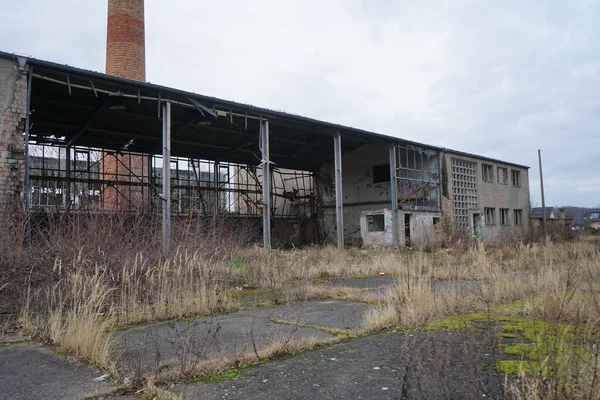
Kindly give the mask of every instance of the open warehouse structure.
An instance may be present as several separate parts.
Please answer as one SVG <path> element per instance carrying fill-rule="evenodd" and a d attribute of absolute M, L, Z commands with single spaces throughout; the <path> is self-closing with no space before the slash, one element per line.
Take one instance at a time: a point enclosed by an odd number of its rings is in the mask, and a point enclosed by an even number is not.
<path fill-rule="evenodd" d="M 272 235 L 283 225 L 292 226 L 292 234 L 277 243 L 303 244 L 299 237 L 309 238 L 303 242 L 361 243 L 367 245 L 405 245 L 420 239 L 428 227 L 444 223 L 455 232 L 466 232 L 491 241 L 508 228 L 527 224 L 529 207 L 528 167 L 285 113 L 22 56 L 0 52 L 0 103 L 2 135 L 0 141 L 0 198 L 4 217 L 15 204 L 22 204 L 28 215 L 40 212 L 88 211 L 99 212 L 161 212 L 165 247 L 169 247 L 170 218 L 183 215 L 217 215 L 261 220 L 264 247 L 270 247 Z"/>

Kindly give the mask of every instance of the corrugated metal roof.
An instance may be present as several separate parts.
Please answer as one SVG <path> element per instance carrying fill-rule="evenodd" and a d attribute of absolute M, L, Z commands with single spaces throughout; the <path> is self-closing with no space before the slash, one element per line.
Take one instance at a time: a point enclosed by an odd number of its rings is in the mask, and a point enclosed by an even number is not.
<path fill-rule="evenodd" d="M 552 216 L 552 212 L 556 210 L 552 207 L 545 207 L 545 209 L 541 207 L 535 207 L 531 209 L 530 214 L 530 218 L 539 219 L 540 219 L 544 218 L 544 214 L 545 214 L 545 218 L 550 219 Z M 555 212 L 555 216 L 556 218 L 556 214 Z"/>
<path fill-rule="evenodd" d="M 324 163 L 331 159 L 331 146 L 325 139 L 339 131 L 343 138 L 342 142 L 346 152 L 364 143 L 402 143 L 509 165 L 527 169 L 528 166 L 478 155 L 407 140 L 396 137 L 301 116 L 207 96 L 154 84 L 132 80 L 34 58 L 26 58 L 26 62 L 34 67 L 34 71 L 45 73 L 50 80 L 62 75 L 70 77 L 70 82 L 88 85 L 92 82 L 114 93 L 126 93 L 135 95 L 167 98 L 191 105 L 195 103 L 210 108 L 263 117 L 273 121 L 277 129 L 273 139 L 293 144 L 286 149 L 283 145 L 273 148 L 274 158 L 279 158 L 283 162 L 290 159 L 286 167 L 300 169 L 315 168 L 315 162 Z M 243 129 L 237 138 L 232 129 L 218 133 L 218 129 L 212 127 L 201 129 L 183 123 L 178 127 L 181 131 L 173 144 L 172 154 L 186 156 L 193 152 L 195 157 L 214 159 L 233 150 L 238 154 L 229 156 L 227 161 L 248 163 L 256 160 L 256 149 L 248 147 L 256 138 L 248 135 L 249 129 Z M 120 119 L 118 113 L 108 112 L 104 118 L 116 122 L 121 126 L 128 121 L 135 127 L 142 128 L 145 132 L 118 131 L 114 132 L 108 129 L 103 136 L 99 132 L 82 136 L 87 145 L 106 146 L 113 140 L 117 143 L 133 138 L 136 142 L 130 150 L 144 152 L 155 146 L 160 137 L 144 136 L 149 128 L 156 128 L 157 117 L 154 122 L 148 120 L 152 113 L 147 104 L 139 103 L 140 113 L 132 118 L 133 112 Z M 305 151 L 309 149 L 314 162 L 303 163 L 298 151 Z M 81 118 L 77 123 L 83 124 L 91 117 L 85 113 L 76 115 L 72 113 L 74 118 Z M 17 59 L 16 55 L 0 51 L 0 58 Z M 51 87 L 48 96 L 57 96 Z M 70 109 L 62 110 L 69 113 L 76 107 L 71 105 Z M 191 115 L 182 115 L 182 119 L 186 117 L 192 122 Z M 61 125 L 54 117 L 52 124 Z M 90 102 L 89 98 L 79 105 L 85 107 L 85 101 Z M 143 113 L 146 117 L 146 123 L 142 121 Z M 277 154 L 277 149 L 281 149 L 281 154 Z M 53 106 L 57 105 L 59 101 L 54 101 Z"/>

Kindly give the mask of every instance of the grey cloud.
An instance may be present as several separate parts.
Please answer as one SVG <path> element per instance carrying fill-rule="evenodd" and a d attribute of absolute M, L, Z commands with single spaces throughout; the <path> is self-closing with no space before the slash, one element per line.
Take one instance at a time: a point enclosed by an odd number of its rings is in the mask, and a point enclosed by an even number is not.
<path fill-rule="evenodd" d="M 547 204 L 599 205 L 600 183 L 595 163 L 600 142 L 600 1 L 587 0 L 574 2 L 443 0 L 429 2 L 347 0 L 288 2 L 274 0 L 203 2 L 184 0 L 146 0 L 148 80 L 201 93 L 331 121 L 415 140 L 530 165 L 532 199 L 539 203 L 537 148 L 543 149 Z M 0 50 L 28 53 L 36 57 L 100 71 L 104 70 L 104 53 L 106 6 L 104 1 L 56 0 L 52 2 L 26 0 L 3 7 L 10 17 L 0 28 Z"/>

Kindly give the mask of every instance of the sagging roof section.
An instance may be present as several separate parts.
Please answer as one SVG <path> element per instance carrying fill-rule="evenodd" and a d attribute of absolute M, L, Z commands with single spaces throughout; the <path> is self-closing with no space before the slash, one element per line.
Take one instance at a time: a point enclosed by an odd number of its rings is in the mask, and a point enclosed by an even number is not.
<path fill-rule="evenodd" d="M 342 152 L 348 152 L 366 143 L 381 144 L 402 143 L 441 151 L 445 149 L 359 129 L 179 90 L 149 83 L 131 80 L 28 57 L 25 62 L 33 67 L 31 137 L 39 143 L 64 143 L 118 150 L 125 148 L 133 152 L 154 153 L 160 151 L 161 129 L 159 102 L 167 99 L 172 102 L 172 155 L 247 164 L 257 164 L 261 161 L 258 146 L 259 123 L 262 118 L 269 119 L 271 128 L 271 159 L 278 167 L 313 171 L 333 159 L 332 136 L 338 132 L 342 135 Z M 529 167 L 465 153 L 456 153 L 525 168 Z M 0 51 L 0 57 L 17 60 L 17 56 Z M 23 58 L 19 56 L 19 63 L 23 64 Z"/>

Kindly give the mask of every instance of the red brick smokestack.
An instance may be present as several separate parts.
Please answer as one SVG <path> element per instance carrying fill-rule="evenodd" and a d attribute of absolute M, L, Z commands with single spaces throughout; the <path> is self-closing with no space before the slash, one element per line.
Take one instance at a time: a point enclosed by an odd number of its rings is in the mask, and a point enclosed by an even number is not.
<path fill-rule="evenodd" d="M 140 81 L 145 81 L 145 41 L 144 0 L 108 0 L 108 15 L 106 61 L 106 73 L 108 74 Z M 148 203 L 148 189 L 146 185 L 141 186 L 135 185 L 140 183 L 149 184 L 147 156 L 126 154 L 121 155 L 111 152 L 104 152 L 102 166 L 103 179 L 112 181 L 112 185 L 103 186 L 102 201 L 104 210 L 142 210 Z"/>
<path fill-rule="evenodd" d="M 106 73 L 108 74 L 141 81 L 145 81 L 145 35 L 144 12 L 144 0 L 108 0 L 108 21 L 107 38 L 106 61 Z"/>

